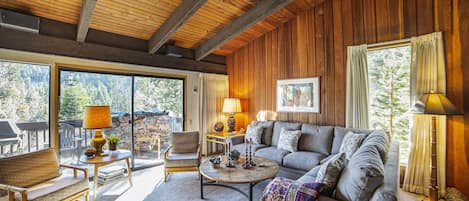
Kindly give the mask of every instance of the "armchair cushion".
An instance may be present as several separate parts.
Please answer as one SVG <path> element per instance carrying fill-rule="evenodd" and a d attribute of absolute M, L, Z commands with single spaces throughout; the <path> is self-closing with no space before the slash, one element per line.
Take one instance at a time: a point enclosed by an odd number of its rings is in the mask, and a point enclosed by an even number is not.
<path fill-rule="evenodd" d="M 88 181 L 81 176 L 75 177 L 72 175 L 66 175 L 59 177 L 40 184 L 34 186 L 28 189 L 28 200 L 57 200 L 61 200 L 69 196 L 88 189 Z"/>
<path fill-rule="evenodd" d="M 191 131 L 187 132 L 174 132 L 171 134 L 172 140 L 172 152 L 175 153 L 193 153 L 197 152 L 198 147 L 199 143 L 199 132 L 197 131 Z"/>
<path fill-rule="evenodd" d="M 165 166 L 166 168 L 171 167 L 192 167 L 199 166 L 200 161 L 198 153 L 179 153 L 169 152 L 167 157 L 165 159 Z"/>
<path fill-rule="evenodd" d="M 60 169 L 56 153 L 54 149 L 46 149 L 41 151 L 33 152 L 21 155 L 8 157 L 0 159 L 0 183 L 14 186 L 27 188 L 59 176 L 60 174 Z"/>

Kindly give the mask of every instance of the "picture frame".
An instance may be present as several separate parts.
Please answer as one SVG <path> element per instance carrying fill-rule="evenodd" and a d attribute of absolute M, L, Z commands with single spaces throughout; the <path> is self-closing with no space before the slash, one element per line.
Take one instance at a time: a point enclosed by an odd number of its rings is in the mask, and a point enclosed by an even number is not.
<path fill-rule="evenodd" d="M 277 80 L 277 112 L 301 112 L 320 113 L 320 86 L 320 82 L 319 77 L 312 77 L 310 78 L 288 79 L 281 80 Z"/>

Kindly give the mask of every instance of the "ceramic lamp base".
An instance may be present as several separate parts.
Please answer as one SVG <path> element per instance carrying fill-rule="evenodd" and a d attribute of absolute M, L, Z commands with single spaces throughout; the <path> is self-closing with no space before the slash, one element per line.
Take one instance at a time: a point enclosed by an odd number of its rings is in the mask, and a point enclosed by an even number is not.
<path fill-rule="evenodd" d="M 230 115 L 227 121 L 228 128 L 228 132 L 234 132 L 235 130 L 235 119 L 233 114 L 230 114 Z"/>
<path fill-rule="evenodd" d="M 106 141 L 102 134 L 101 129 L 97 129 L 93 138 L 90 142 L 92 145 L 96 150 L 96 154 L 99 155 L 102 153 L 103 153 L 103 146 L 105 145 Z"/>

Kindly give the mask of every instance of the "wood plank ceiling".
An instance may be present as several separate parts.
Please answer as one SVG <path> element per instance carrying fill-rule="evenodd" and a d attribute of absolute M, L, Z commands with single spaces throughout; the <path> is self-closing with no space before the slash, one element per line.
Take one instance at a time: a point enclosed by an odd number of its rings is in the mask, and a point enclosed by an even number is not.
<path fill-rule="evenodd" d="M 153 34 L 182 2 L 181 0 L 98 0 L 89 25 L 90 28 L 146 40 L 149 40 Z M 169 40 L 169 42 L 178 46 L 186 48 L 194 49 L 213 36 L 225 26 L 258 4 L 261 0 L 209 0 L 176 31 Z M 271 31 L 285 22 L 303 12 L 309 10 L 323 0 L 295 0 L 295 1 L 254 25 L 229 41 L 212 53 L 223 55 L 228 55 L 237 49 L 267 32 Z M 80 13 L 83 1 L 81 0 L 0 0 L 0 7 L 13 10 L 27 12 L 42 17 L 72 24 L 77 24 L 80 17 Z"/>

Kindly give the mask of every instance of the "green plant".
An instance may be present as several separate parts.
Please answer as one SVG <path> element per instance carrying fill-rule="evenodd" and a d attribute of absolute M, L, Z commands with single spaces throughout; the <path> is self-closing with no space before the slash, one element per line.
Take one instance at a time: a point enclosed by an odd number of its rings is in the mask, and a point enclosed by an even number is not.
<path fill-rule="evenodd" d="M 116 144 L 120 141 L 120 137 L 115 134 L 112 135 L 107 137 L 106 136 L 106 140 L 111 143 Z"/>

